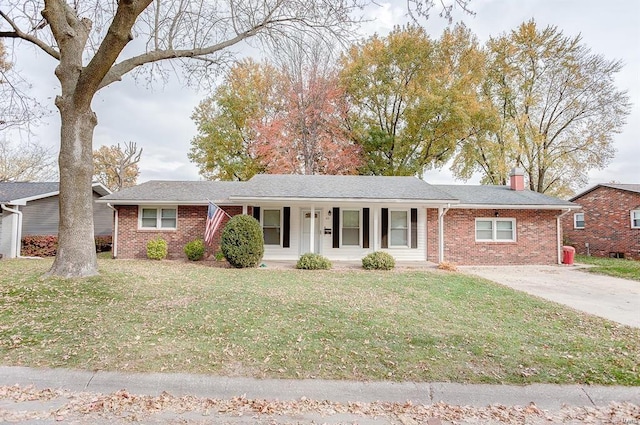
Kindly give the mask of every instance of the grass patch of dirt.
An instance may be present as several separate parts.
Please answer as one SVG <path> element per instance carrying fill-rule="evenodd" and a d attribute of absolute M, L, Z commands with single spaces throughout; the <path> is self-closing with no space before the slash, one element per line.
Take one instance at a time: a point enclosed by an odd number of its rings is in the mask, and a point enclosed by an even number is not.
<path fill-rule="evenodd" d="M 606 258 L 587 256 L 580 255 L 576 257 L 576 262 L 595 266 L 588 269 L 589 272 L 627 279 L 640 281 L 640 261 L 637 261 L 628 259 Z"/>

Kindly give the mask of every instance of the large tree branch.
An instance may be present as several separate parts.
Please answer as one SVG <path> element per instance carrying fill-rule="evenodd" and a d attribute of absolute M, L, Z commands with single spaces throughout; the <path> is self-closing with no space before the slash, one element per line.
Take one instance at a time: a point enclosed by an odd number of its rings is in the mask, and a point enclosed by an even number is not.
<path fill-rule="evenodd" d="M 125 60 L 113 66 L 104 77 L 100 83 L 98 89 L 105 87 L 116 81 L 120 81 L 125 74 L 142 65 L 169 59 L 180 58 L 197 58 L 218 52 L 238 43 L 245 39 L 253 36 L 259 32 L 263 27 L 263 25 L 259 25 L 232 38 L 223 42 L 208 47 L 192 49 L 172 50 L 157 50 L 145 53 Z"/>
<path fill-rule="evenodd" d="M 118 8 L 109 28 L 96 53 L 88 64 L 84 69 L 78 81 L 78 88 L 75 93 L 75 101 L 76 105 L 84 105 L 89 104 L 95 93 L 100 87 L 101 82 L 111 69 L 117 58 L 124 48 L 132 39 L 131 29 L 141 12 L 148 7 L 152 0 L 121 0 L 118 4 Z"/>
<path fill-rule="evenodd" d="M 58 60 L 60 59 L 60 54 L 57 50 L 52 47 L 48 45 L 43 41 L 32 35 L 26 33 L 21 30 L 9 16 L 4 13 L 5 12 L 0 11 L 0 15 L 13 29 L 13 31 L 5 32 L 0 32 L 0 38 L 19 38 L 29 42 L 39 47 L 45 52 L 54 58 Z"/>

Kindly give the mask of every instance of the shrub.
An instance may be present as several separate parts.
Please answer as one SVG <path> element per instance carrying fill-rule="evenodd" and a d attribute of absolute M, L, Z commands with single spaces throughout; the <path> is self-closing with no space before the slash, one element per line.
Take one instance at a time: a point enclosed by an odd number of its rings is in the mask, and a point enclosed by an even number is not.
<path fill-rule="evenodd" d="M 48 257 L 55 256 L 57 252 L 58 240 L 57 236 L 52 235 L 46 236 L 26 236 L 22 238 L 21 254 L 19 255 L 30 257 Z"/>
<path fill-rule="evenodd" d="M 215 253 L 214 257 L 216 261 L 221 261 L 225 260 L 225 257 L 223 252 L 221 251 L 219 251 Z"/>
<path fill-rule="evenodd" d="M 185 245 L 183 250 L 189 260 L 193 261 L 197 261 L 201 260 L 204 256 L 205 252 L 205 247 L 203 239 L 197 239 L 189 242 Z"/>
<path fill-rule="evenodd" d="M 238 268 L 256 267 L 262 259 L 264 252 L 264 240 L 262 230 L 258 221 L 254 218 L 248 215 L 236 215 L 230 219 L 224 228 L 221 237 L 221 249 L 224 256 L 231 266 Z"/>
<path fill-rule="evenodd" d="M 332 265 L 329 259 L 321 255 L 312 253 L 306 253 L 301 256 L 296 265 L 296 269 L 315 270 L 326 270 L 331 269 Z"/>
<path fill-rule="evenodd" d="M 362 259 L 362 265 L 364 269 L 369 270 L 392 270 L 395 266 L 395 259 L 389 253 L 378 251 L 373 253 L 369 254 Z"/>
<path fill-rule="evenodd" d="M 112 247 L 112 236 L 97 236 L 95 238 L 96 252 L 102 252 L 111 251 Z"/>
<path fill-rule="evenodd" d="M 168 250 L 168 246 L 166 241 L 159 237 L 158 238 L 148 241 L 147 246 L 147 258 L 155 260 L 161 260 L 167 257 Z"/>

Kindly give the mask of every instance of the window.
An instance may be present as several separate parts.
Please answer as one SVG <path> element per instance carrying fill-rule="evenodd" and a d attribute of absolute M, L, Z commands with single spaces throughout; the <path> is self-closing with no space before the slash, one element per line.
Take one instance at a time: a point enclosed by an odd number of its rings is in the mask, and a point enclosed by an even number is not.
<path fill-rule="evenodd" d="M 574 229 L 585 229 L 584 213 L 575 213 L 574 216 Z"/>
<path fill-rule="evenodd" d="M 342 218 L 342 246 L 360 246 L 360 210 L 344 210 Z"/>
<path fill-rule="evenodd" d="M 139 214 L 139 229 L 177 229 L 177 208 L 173 207 L 141 207 Z"/>
<path fill-rule="evenodd" d="M 263 225 L 264 241 L 265 245 L 280 245 L 281 241 L 281 211 L 278 209 L 273 210 L 265 209 L 263 213 Z"/>
<path fill-rule="evenodd" d="M 503 241 L 512 242 L 516 240 L 515 235 L 515 219 L 501 219 L 479 218 L 476 221 L 476 241 Z"/>
<path fill-rule="evenodd" d="M 390 247 L 409 247 L 408 232 L 408 211 L 390 211 Z"/>
<path fill-rule="evenodd" d="M 631 213 L 631 228 L 640 228 L 640 210 L 632 210 Z"/>

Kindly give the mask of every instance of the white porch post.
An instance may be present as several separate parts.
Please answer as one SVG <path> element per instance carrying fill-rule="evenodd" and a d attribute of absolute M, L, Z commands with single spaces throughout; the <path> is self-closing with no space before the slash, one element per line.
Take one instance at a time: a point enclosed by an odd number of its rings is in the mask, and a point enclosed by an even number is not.
<path fill-rule="evenodd" d="M 373 209 L 373 251 L 377 251 L 379 248 L 379 235 L 378 231 L 379 227 L 379 208 L 375 207 Z"/>
<path fill-rule="evenodd" d="M 310 246 L 310 251 L 311 253 L 315 253 L 315 209 L 314 205 L 311 205 L 310 218 L 310 234 L 309 238 Z"/>
<path fill-rule="evenodd" d="M 245 215 L 246 215 L 248 211 L 248 207 L 247 204 L 243 204 L 242 207 L 242 214 Z"/>
<path fill-rule="evenodd" d="M 441 264 L 444 260 L 444 217 L 450 207 L 448 203 L 446 208 L 440 207 L 438 209 L 438 260 Z"/>

